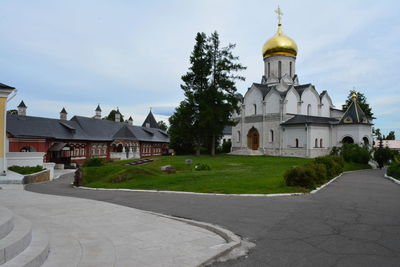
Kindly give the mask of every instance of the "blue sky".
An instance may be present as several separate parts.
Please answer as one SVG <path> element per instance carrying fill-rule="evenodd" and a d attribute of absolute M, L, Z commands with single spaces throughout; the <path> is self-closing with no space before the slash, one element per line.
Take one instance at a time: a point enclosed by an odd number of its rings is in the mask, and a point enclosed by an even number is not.
<path fill-rule="evenodd" d="M 300 83 L 313 83 L 319 92 L 326 89 L 339 109 L 349 91 L 354 87 L 365 94 L 377 118 L 375 125 L 385 133 L 394 129 L 400 137 L 400 90 L 399 86 L 400 46 L 400 30 L 400 1 L 251 1 L 216 0 L 188 1 L 115 1 L 77 1 L 73 0 L 61 1 L 38 0 L 34 1 L 2 0 L 0 4 L 2 11 L 0 17 L 0 82 L 16 87 L 19 93 L 9 102 L 9 108 L 14 108 L 23 99 L 28 107 L 28 115 L 55 117 L 64 106 L 70 115 L 92 116 L 97 105 L 101 105 L 104 115 L 118 105 L 122 114 L 133 117 L 135 124 L 141 124 L 151 107 L 157 119 L 166 119 L 183 98 L 179 79 L 187 70 L 196 32 L 202 31 L 208 34 L 215 30 L 219 32 L 223 44 L 236 43 L 235 53 L 247 70 L 242 73 L 247 81 L 237 83 L 238 91 L 244 94 L 252 82 L 260 82 L 263 71 L 261 49 L 264 42 L 276 32 L 276 16 L 274 11 L 279 3 L 284 13 L 283 29 L 286 34 L 295 40 L 299 49 L 296 68 Z"/>

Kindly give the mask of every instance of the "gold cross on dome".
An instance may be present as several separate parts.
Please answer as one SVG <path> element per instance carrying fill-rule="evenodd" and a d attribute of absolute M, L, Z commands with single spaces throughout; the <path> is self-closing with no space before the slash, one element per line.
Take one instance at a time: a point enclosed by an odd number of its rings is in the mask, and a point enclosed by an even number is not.
<path fill-rule="evenodd" d="M 280 8 L 278 4 L 278 7 L 275 11 L 276 14 L 277 12 L 278 16 L 278 23 L 280 26 L 281 22 L 281 18 L 283 15 L 283 13 Z"/>

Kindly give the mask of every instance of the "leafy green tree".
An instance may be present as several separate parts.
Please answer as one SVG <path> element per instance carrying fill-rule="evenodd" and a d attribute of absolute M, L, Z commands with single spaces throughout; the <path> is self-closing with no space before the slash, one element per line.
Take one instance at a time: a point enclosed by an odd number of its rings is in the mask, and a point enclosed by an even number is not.
<path fill-rule="evenodd" d="M 379 140 L 382 140 L 382 135 L 380 130 L 378 127 L 377 129 L 373 128 L 372 131 L 373 135 Z"/>
<path fill-rule="evenodd" d="M 389 148 L 385 147 L 383 147 L 383 145 L 382 138 L 379 142 L 379 146 L 374 152 L 374 159 L 378 164 L 378 165 L 381 170 L 383 166 L 388 163 L 392 156 L 392 153 Z"/>
<path fill-rule="evenodd" d="M 373 119 L 377 119 L 372 115 L 374 115 L 371 108 L 367 102 L 367 100 L 364 94 L 355 90 L 350 90 L 349 94 L 346 101 L 344 105 L 342 105 L 342 110 L 344 111 L 348 110 L 347 109 L 353 101 L 352 99 L 352 95 L 355 93 L 357 96 L 357 102 L 368 118 Z"/>
<path fill-rule="evenodd" d="M 388 135 L 382 139 L 386 140 L 395 140 L 395 132 L 394 131 L 390 131 Z"/>
<path fill-rule="evenodd" d="M 178 107 L 176 108 L 174 113 L 169 119 L 170 126 L 168 132 L 170 139 L 170 147 L 174 149 L 177 154 L 189 154 L 193 153 L 194 149 L 195 137 L 193 124 L 194 118 L 193 107 L 186 101 L 182 101 Z"/>
<path fill-rule="evenodd" d="M 107 117 L 104 118 L 107 120 L 115 121 L 115 115 L 117 111 L 118 110 L 112 110 Z M 123 116 L 121 113 L 120 118 L 120 122 L 124 122 Z"/>
<path fill-rule="evenodd" d="M 14 109 L 10 110 L 9 111 L 8 109 L 7 114 L 16 115 L 18 114 L 18 110 Z"/>
<path fill-rule="evenodd" d="M 164 121 L 161 120 L 157 122 L 159 128 L 164 131 L 166 132 L 168 130 L 168 126 L 167 125 Z"/>

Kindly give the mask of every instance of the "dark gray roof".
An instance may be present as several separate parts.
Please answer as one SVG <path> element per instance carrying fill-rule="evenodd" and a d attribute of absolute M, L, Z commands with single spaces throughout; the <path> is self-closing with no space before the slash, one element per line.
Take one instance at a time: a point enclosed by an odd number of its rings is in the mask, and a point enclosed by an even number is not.
<path fill-rule="evenodd" d="M 35 137 L 51 139 L 66 140 L 108 141 L 119 140 L 133 140 L 147 142 L 169 142 L 169 136 L 164 132 L 159 129 L 146 128 L 138 126 L 133 126 L 126 123 L 107 120 L 102 120 L 78 116 L 74 116 L 71 120 L 64 120 L 27 116 L 22 116 L 7 114 L 7 132 L 13 136 L 22 138 L 27 137 Z"/>
<path fill-rule="evenodd" d="M 147 122 L 148 123 L 150 127 L 150 128 L 154 128 L 159 129 L 159 128 L 158 124 L 151 111 L 150 111 L 148 115 L 142 125 L 142 127 L 146 127 Z"/>
<path fill-rule="evenodd" d="M 97 109 L 96 107 L 95 111 L 100 111 L 101 112 L 102 111 L 98 103 Z"/>
<path fill-rule="evenodd" d="M 2 83 L 0 83 L 0 88 L 7 89 L 16 89 L 13 87 L 9 86 Z"/>
<path fill-rule="evenodd" d="M 297 85 L 293 87 L 297 90 L 297 91 L 300 96 L 301 96 L 305 89 L 311 86 L 311 84 L 309 83 L 307 84 L 301 85 Z"/>
<path fill-rule="evenodd" d="M 262 92 L 263 98 L 265 97 L 272 88 L 273 86 L 268 87 L 268 85 L 267 84 L 263 84 L 253 83 L 253 87 L 254 86 Z"/>
<path fill-rule="evenodd" d="M 371 124 L 368 119 L 364 112 L 356 101 L 353 100 L 352 102 L 343 115 L 340 121 L 340 124 Z"/>
<path fill-rule="evenodd" d="M 130 116 L 128 120 L 129 121 L 133 121 L 132 117 Z"/>
<path fill-rule="evenodd" d="M 67 113 L 64 107 L 63 108 L 60 113 L 62 113 L 67 114 Z"/>
<path fill-rule="evenodd" d="M 21 101 L 19 105 L 16 107 L 21 108 L 27 108 L 27 107 L 23 101 Z"/>
<path fill-rule="evenodd" d="M 286 125 L 305 124 L 337 124 L 338 122 L 338 120 L 334 118 L 324 117 L 313 116 L 303 115 L 294 115 L 294 117 L 280 124 L 282 125 Z"/>

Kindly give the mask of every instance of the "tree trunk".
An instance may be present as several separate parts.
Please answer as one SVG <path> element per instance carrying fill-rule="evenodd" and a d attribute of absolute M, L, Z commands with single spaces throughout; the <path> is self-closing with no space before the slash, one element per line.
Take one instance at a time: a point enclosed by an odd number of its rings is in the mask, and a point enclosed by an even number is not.
<path fill-rule="evenodd" d="M 197 141 L 196 144 L 196 156 L 200 156 L 201 153 L 200 152 L 201 146 L 199 141 Z"/>
<path fill-rule="evenodd" d="M 215 156 L 215 135 L 213 132 L 212 136 L 211 145 L 211 156 Z"/>

